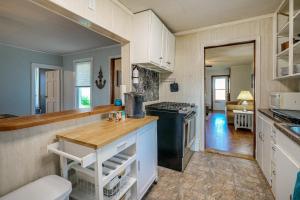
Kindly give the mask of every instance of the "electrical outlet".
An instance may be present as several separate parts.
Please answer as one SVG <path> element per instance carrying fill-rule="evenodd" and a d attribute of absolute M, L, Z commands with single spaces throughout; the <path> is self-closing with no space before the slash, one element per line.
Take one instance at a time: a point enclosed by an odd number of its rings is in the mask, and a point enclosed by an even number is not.
<path fill-rule="evenodd" d="M 91 10 L 96 10 L 96 0 L 88 0 L 88 8 Z"/>

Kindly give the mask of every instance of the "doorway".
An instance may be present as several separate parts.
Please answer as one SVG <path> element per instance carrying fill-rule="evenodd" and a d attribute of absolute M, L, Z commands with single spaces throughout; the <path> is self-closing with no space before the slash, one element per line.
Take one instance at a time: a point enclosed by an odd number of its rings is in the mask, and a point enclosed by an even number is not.
<path fill-rule="evenodd" d="M 204 51 L 205 55 L 205 105 L 206 109 L 205 128 L 205 150 L 207 151 L 246 158 L 253 159 L 255 154 L 255 86 L 255 41 L 236 43 L 218 46 L 205 47 Z M 240 119 L 239 116 L 246 120 L 250 116 L 252 120 L 248 130 L 239 127 L 235 120 Z M 245 93 L 250 94 L 245 97 Z"/>
<path fill-rule="evenodd" d="M 113 104 L 114 104 L 115 99 L 120 99 L 120 89 L 122 73 L 121 68 L 121 58 L 119 57 L 117 58 L 112 58 L 110 62 L 111 64 L 110 72 L 111 76 L 111 82 L 110 86 L 111 88 L 110 99 L 110 103 Z"/>
<path fill-rule="evenodd" d="M 32 98 L 32 103 L 31 110 L 32 114 L 43 114 L 48 113 L 57 112 L 61 111 L 61 107 L 62 101 L 61 102 L 62 83 L 61 85 L 62 79 L 62 71 L 61 67 L 52 66 L 50 65 L 38 64 L 32 63 L 32 90 L 31 94 Z"/>

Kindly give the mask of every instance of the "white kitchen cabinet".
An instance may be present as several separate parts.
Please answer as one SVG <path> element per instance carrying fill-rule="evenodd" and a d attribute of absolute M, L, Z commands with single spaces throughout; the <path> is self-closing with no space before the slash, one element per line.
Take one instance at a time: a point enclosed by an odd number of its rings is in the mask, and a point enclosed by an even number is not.
<path fill-rule="evenodd" d="M 262 131 L 263 133 L 262 127 L 263 119 L 261 115 L 259 115 L 257 116 L 256 135 L 256 159 L 258 163 L 258 164 L 262 170 L 263 156 L 263 142 Z"/>
<path fill-rule="evenodd" d="M 294 188 L 297 174 L 300 169 L 298 164 L 292 159 L 289 156 L 282 148 L 277 145 L 274 145 L 274 161 L 275 165 L 273 171 L 273 178 L 274 183 L 272 183 L 272 186 L 275 187 L 273 191 L 275 196 L 276 200 L 288 200 L 293 193 Z"/>
<path fill-rule="evenodd" d="M 271 183 L 271 136 L 272 128 L 273 124 L 268 119 L 264 119 L 264 117 L 262 123 L 263 142 L 263 154 L 262 159 L 263 157 L 262 164 L 262 169 L 263 173 L 267 179 L 270 185 Z"/>
<path fill-rule="evenodd" d="M 152 11 L 148 10 L 143 12 L 138 13 L 133 16 L 132 51 L 132 59 L 134 64 L 138 64 L 146 68 L 152 69 L 157 71 L 166 72 L 171 72 L 174 66 L 175 48 L 175 37 Z"/>
<path fill-rule="evenodd" d="M 256 158 L 259 165 L 269 184 L 271 184 L 271 136 L 273 124 L 273 122 L 265 117 L 259 114 L 257 118 L 256 135 Z"/>
<path fill-rule="evenodd" d="M 155 180 L 157 177 L 157 127 L 156 122 L 151 124 L 150 124 L 138 131 L 137 140 L 137 169 L 138 167 L 137 174 L 138 180 L 137 185 L 138 195 L 138 199 L 141 199 Z"/>
<path fill-rule="evenodd" d="M 174 70 L 175 58 L 175 37 L 164 25 L 163 32 L 163 48 L 162 61 L 161 66 L 166 68 L 167 70 L 172 71 Z"/>
<path fill-rule="evenodd" d="M 272 120 L 265 116 L 259 113 L 257 116 L 256 129 L 256 159 L 262 171 L 269 183 L 272 188 L 272 191 L 276 199 L 277 200 L 288 200 L 293 192 L 297 173 L 300 169 L 300 157 L 299 155 L 300 149 L 299 145 L 294 142 L 283 133 L 274 127 Z"/>

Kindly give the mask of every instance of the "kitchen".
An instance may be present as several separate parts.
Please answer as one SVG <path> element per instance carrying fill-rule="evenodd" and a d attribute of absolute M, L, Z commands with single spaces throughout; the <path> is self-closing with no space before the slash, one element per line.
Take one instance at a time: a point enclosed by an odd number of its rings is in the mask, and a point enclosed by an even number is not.
<path fill-rule="evenodd" d="M 195 130 L 195 136 L 186 137 L 188 149 L 195 151 L 203 151 L 204 133 L 204 117 L 205 110 L 204 101 L 204 58 L 202 57 L 205 46 L 219 45 L 252 40 L 256 40 L 256 78 L 255 97 L 257 101 L 256 108 L 270 108 L 269 99 L 272 92 L 299 92 L 299 80 L 294 73 L 292 59 L 289 59 L 289 75 L 285 77 L 276 77 L 276 61 L 272 59 L 275 54 L 272 46 L 275 33 L 273 33 L 273 23 L 276 18 L 276 9 L 280 7 L 281 0 L 272 4 L 267 13 L 257 13 L 253 16 L 234 22 L 226 21 L 218 22 L 219 25 L 201 29 L 198 25 L 185 30 L 174 25 L 175 35 L 164 25 L 159 17 L 163 16 L 154 5 L 147 5 L 147 1 L 139 3 L 154 10 L 137 13 L 137 9 L 133 5 L 140 4 L 121 1 L 99 0 L 73 2 L 66 0 L 57 0 L 45 1 L 33 0 L 27 2 L 55 14 L 119 44 L 119 50 L 104 60 L 117 56 L 121 56 L 121 87 L 122 93 L 134 91 L 144 92 L 146 100 L 146 112 L 152 112 L 159 107 L 178 116 L 179 125 L 178 134 L 182 133 L 182 124 L 187 114 L 193 114 L 195 121 L 186 123 Z M 51 174 L 57 174 L 66 178 L 74 174 L 67 174 L 67 168 L 78 168 L 77 172 L 81 171 L 98 173 L 94 181 L 95 191 L 88 183 L 88 190 L 95 194 L 97 199 L 103 199 L 104 193 L 103 184 L 114 178 L 128 164 L 131 169 L 128 173 L 134 179 L 129 179 L 129 189 L 117 199 L 122 198 L 128 190 L 132 199 L 141 199 L 151 186 L 153 182 L 158 181 L 157 187 L 165 178 L 157 179 L 157 162 L 161 167 L 164 161 L 167 166 L 178 166 L 189 170 L 199 153 L 187 157 L 191 164 L 181 164 L 186 163 L 183 151 L 183 145 L 179 145 L 178 153 L 168 164 L 169 151 L 162 157 L 164 148 L 160 148 L 160 121 L 164 116 L 163 112 L 159 118 L 149 116 L 139 119 L 128 118 L 124 121 L 115 123 L 106 121 L 109 112 L 124 110 L 122 107 L 109 105 L 109 95 L 102 97 L 103 91 L 109 88 L 109 76 L 104 69 L 109 64 L 102 64 L 103 78 L 98 79 L 99 65 L 94 66 L 91 90 L 92 107 L 85 111 L 71 110 L 74 103 L 74 92 L 64 88 L 62 94 L 69 94 L 70 103 L 63 98 L 61 109 L 62 113 L 57 115 L 51 114 L 36 116 L 5 119 L 1 122 L 1 160 L 6 160 L 0 164 L 1 180 L 1 196 L 25 186 L 31 182 Z M 106 181 L 101 172 L 102 166 L 107 159 L 119 160 L 121 156 L 125 160 L 125 164 L 115 168 L 109 175 Z M 286 192 L 291 195 L 297 174 L 293 174 L 292 179 L 288 179 L 289 187 L 279 194 L 273 191 L 276 199 L 286 199 Z M 293 151 L 287 155 L 299 168 L 299 160 L 295 153 L 300 147 L 293 145 Z M 94 88 L 94 80 L 107 81 L 106 86 L 103 90 Z M 72 73 L 63 80 L 73 91 Z M 144 167 L 146 162 L 151 160 L 151 167 L 150 174 L 140 172 L 149 169 Z M 70 148 L 70 152 L 64 152 L 62 148 L 61 143 Z M 95 101 L 100 98 L 108 99 L 106 104 Z M 183 102 L 187 104 L 175 104 L 170 103 L 154 104 L 161 102 Z M 290 47 L 292 44 L 293 33 L 289 32 Z M 25 101 L 30 102 L 30 97 L 20 97 Z M 91 141 L 92 135 L 99 137 L 96 141 Z M 152 148 L 152 151 L 143 150 L 143 146 Z M 133 71 L 138 64 L 138 76 Z M 177 138 L 172 142 L 177 143 L 184 140 Z M 142 160 L 145 155 L 149 156 L 153 159 Z M 114 134 L 104 135 L 110 131 L 116 132 Z M 271 2 L 266 0 L 264 4 L 271 5 Z M 292 48 L 289 48 L 289 54 L 293 55 Z M 156 190 L 154 185 L 149 195 Z M 17 163 L 23 163 L 25 167 L 20 167 Z M 61 155 L 60 162 L 55 154 Z M 30 82 L 24 84 L 30 89 Z M 284 145 L 284 152 L 290 152 Z M 85 155 L 75 150 L 81 149 Z M 69 186 L 65 193 L 71 192 Z M 166 8 L 164 2 L 160 8 Z M 126 97 L 121 97 L 123 104 Z M 290 13 L 295 12 L 291 6 Z M 26 103 L 29 111 L 30 103 Z M 1 112 L 9 115 L 9 111 Z M 219 160 L 227 160 L 222 156 Z M 72 165 L 71 159 L 77 164 Z M 114 146 L 119 150 L 113 151 Z M 69 145 L 70 140 L 75 143 Z M 276 180 L 280 182 L 280 175 Z M 289 0 L 292 6 L 294 1 Z M 130 110 L 125 109 L 129 115 Z M 92 163 L 94 167 L 88 168 Z M 183 23 L 178 21 L 178 26 Z M 270 175 L 265 175 L 267 180 Z M 1 7 L 5 7 L 1 1 Z M 193 7 L 191 2 L 189 9 Z M 102 130 L 98 134 L 96 130 Z M 166 146 L 175 147 L 171 144 Z M 71 134 L 68 130 L 73 130 Z"/>

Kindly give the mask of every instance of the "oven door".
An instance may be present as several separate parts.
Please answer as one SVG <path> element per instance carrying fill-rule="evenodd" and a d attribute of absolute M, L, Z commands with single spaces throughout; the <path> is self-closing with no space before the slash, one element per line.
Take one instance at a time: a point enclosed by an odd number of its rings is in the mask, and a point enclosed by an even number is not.
<path fill-rule="evenodd" d="M 195 118 L 196 116 L 194 111 L 186 116 L 184 120 L 183 133 L 183 148 L 184 150 L 183 155 L 190 149 L 195 140 Z"/>

